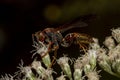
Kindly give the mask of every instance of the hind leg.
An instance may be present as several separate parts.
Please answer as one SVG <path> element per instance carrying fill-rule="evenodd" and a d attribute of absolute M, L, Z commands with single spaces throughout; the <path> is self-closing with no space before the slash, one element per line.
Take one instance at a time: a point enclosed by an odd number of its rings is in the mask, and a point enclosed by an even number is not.
<path fill-rule="evenodd" d="M 84 44 L 79 43 L 80 50 L 81 48 L 84 52 L 85 54 L 87 51 L 87 46 Z"/>
<path fill-rule="evenodd" d="M 57 55 L 57 51 L 59 47 L 60 46 L 56 46 L 54 50 L 54 54 L 50 67 L 52 67 L 56 62 Z"/>

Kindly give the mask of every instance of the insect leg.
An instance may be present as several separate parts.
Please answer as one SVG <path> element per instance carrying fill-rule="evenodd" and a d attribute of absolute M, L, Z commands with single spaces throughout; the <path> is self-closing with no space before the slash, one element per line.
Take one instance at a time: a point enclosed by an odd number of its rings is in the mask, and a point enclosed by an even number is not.
<path fill-rule="evenodd" d="M 80 48 L 81 50 L 81 47 L 85 54 L 87 51 L 87 46 L 81 43 L 79 43 Z"/>
<path fill-rule="evenodd" d="M 51 68 L 53 64 L 54 65 L 56 63 L 55 59 L 56 61 L 57 55 L 57 51 L 59 47 L 60 46 L 56 46 L 56 48 L 54 50 L 54 55 L 50 66 Z"/>

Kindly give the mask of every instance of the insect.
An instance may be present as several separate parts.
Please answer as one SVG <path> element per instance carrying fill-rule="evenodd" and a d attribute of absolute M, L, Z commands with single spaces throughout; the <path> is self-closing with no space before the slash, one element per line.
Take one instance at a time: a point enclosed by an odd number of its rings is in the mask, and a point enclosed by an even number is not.
<path fill-rule="evenodd" d="M 68 30 L 74 28 L 79 27 L 83 27 L 87 26 L 87 24 L 83 22 L 79 21 L 72 24 L 69 24 L 61 26 L 57 28 L 46 28 L 42 31 L 39 31 L 34 34 L 32 34 L 33 38 L 35 37 L 38 43 L 41 43 L 45 45 L 50 46 L 46 48 L 48 49 L 47 52 L 44 53 L 47 53 L 41 56 L 42 57 L 43 57 L 47 54 L 52 51 L 53 53 L 54 51 L 54 59 L 52 61 L 53 63 L 57 55 L 57 50 L 59 49 L 59 45 L 63 46 L 64 47 L 69 47 L 72 43 L 79 44 L 80 46 L 80 48 L 84 49 L 85 45 L 83 44 L 88 44 L 92 42 L 92 37 L 89 36 L 85 34 L 77 33 L 69 33 L 64 37 L 62 36 L 62 32 L 63 33 Z"/>
<path fill-rule="evenodd" d="M 59 44 L 63 43 L 63 38 L 62 33 L 70 29 L 78 27 L 82 27 L 87 26 L 87 24 L 83 22 L 76 22 L 76 23 L 69 25 L 66 26 L 66 25 L 61 26 L 57 28 L 46 28 L 42 31 L 39 31 L 32 35 L 33 36 L 35 36 L 37 40 L 37 42 L 41 42 L 46 45 L 49 45 L 49 51 L 57 51 L 58 47 L 59 49 Z"/>

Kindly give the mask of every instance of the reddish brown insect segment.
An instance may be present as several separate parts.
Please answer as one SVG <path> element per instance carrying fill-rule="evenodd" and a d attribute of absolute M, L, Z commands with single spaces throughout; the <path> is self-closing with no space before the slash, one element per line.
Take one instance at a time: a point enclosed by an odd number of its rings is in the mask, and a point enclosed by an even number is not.
<path fill-rule="evenodd" d="M 76 33 L 70 33 L 66 35 L 63 39 L 61 45 L 65 47 L 69 47 L 72 43 L 79 44 L 88 44 L 93 42 L 93 41 L 92 37 L 86 34 Z"/>

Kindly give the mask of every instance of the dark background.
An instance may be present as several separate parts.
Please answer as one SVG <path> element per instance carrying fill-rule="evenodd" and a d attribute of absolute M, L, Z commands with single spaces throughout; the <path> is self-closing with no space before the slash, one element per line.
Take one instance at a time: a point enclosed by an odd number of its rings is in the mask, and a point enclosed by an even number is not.
<path fill-rule="evenodd" d="M 29 52 L 33 49 L 32 46 L 32 39 L 31 37 L 32 33 L 36 32 L 37 31 L 42 30 L 47 27 L 57 27 L 76 19 L 80 17 L 83 21 L 87 23 L 88 25 L 87 27 L 83 27 L 79 29 L 75 29 L 70 31 L 75 32 L 85 33 L 91 35 L 91 36 L 99 38 L 100 42 L 104 41 L 105 36 L 107 36 L 111 35 L 111 33 L 110 29 L 112 28 L 119 27 L 120 25 L 120 1 L 118 0 L 74 0 L 76 1 L 68 0 L 16 0 L 2 0 L 4 1 L 0 1 L 0 75 L 5 75 L 3 74 L 8 73 L 13 74 L 18 69 L 16 68 L 20 62 L 21 58 L 24 62 L 24 64 L 28 65 L 32 62 L 31 58 L 32 54 Z M 110 75 L 108 75 L 110 79 L 112 80 Z M 115 79 L 117 80 L 117 78 L 113 77 Z M 107 73 L 103 72 L 104 73 L 107 75 Z M 108 76 L 106 79 L 107 80 Z"/>

